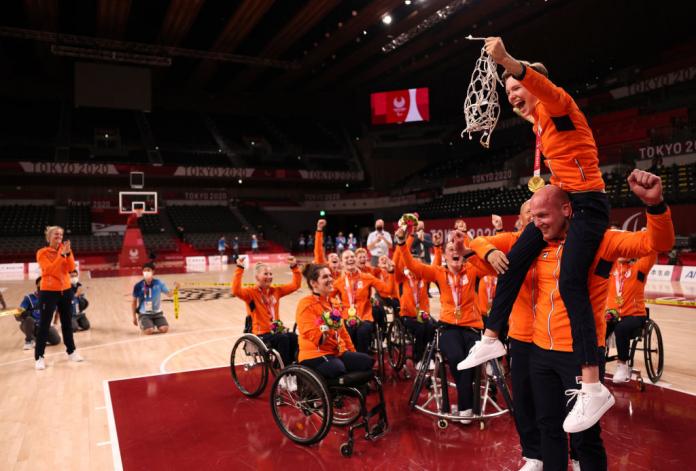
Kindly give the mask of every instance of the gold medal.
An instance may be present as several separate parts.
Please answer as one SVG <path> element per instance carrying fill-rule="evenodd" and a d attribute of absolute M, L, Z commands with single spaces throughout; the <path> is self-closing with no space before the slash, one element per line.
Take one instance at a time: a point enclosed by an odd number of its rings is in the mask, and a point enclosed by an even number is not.
<path fill-rule="evenodd" d="M 617 305 L 620 306 L 622 306 L 624 302 L 624 300 L 622 296 L 617 296 L 615 300 Z"/>
<path fill-rule="evenodd" d="M 355 316 L 357 311 L 356 312 L 356 308 L 353 306 L 351 306 L 348 310 L 348 315 L 351 316 Z"/>
<path fill-rule="evenodd" d="M 531 177 L 528 182 L 528 187 L 530 191 L 534 193 L 535 192 L 540 189 L 544 187 L 546 184 L 543 178 L 539 176 L 535 175 L 536 176 Z"/>
<path fill-rule="evenodd" d="M 459 320 L 462 316 L 461 311 L 461 309 L 458 305 L 455 310 L 455 318 Z"/>

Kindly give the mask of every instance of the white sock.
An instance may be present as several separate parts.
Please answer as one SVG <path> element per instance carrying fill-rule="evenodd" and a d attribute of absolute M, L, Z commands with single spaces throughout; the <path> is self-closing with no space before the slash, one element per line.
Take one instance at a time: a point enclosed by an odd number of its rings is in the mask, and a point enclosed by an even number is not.
<path fill-rule="evenodd" d="M 601 392 L 602 391 L 602 387 L 601 383 L 598 382 L 594 383 L 585 383 L 583 382 L 581 387 L 582 391 L 587 392 L 593 394 L 597 394 Z"/>

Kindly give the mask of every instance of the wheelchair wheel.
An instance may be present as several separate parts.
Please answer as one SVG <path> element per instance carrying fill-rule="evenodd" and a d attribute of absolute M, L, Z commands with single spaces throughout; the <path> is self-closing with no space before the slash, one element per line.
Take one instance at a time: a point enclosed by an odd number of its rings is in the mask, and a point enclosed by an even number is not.
<path fill-rule="evenodd" d="M 383 335 L 381 327 L 375 323 L 375 330 L 374 335 L 376 347 L 376 352 L 378 367 L 378 372 L 379 378 L 383 380 L 385 377 L 385 367 L 384 369 L 385 355 L 383 341 Z"/>
<path fill-rule="evenodd" d="M 294 442 L 303 445 L 310 445 L 321 441 L 327 434 L 331 428 L 333 410 L 328 388 L 325 381 L 319 374 L 308 368 L 298 365 L 291 365 L 282 371 L 273 383 L 270 398 L 271 407 L 274 420 L 284 435 Z M 280 385 L 285 382 L 285 386 Z M 288 387 L 289 382 L 292 386 Z"/>
<path fill-rule="evenodd" d="M 405 329 L 403 325 L 400 321 L 393 321 L 389 326 L 387 330 L 387 351 L 389 364 L 394 371 L 400 371 L 404 366 L 406 359 L 406 341 Z"/>
<path fill-rule="evenodd" d="M 656 323 L 650 319 L 646 319 L 644 345 L 644 360 L 648 376 L 652 383 L 657 383 L 663 374 L 664 364 L 664 356 L 663 341 L 660 329 Z"/>
<path fill-rule="evenodd" d="M 434 345 L 434 341 L 431 341 L 426 348 L 423 358 L 421 361 L 421 368 L 418 370 L 414 379 L 413 386 L 409 400 L 409 405 L 411 409 L 414 409 L 418 401 L 421 392 L 426 383 L 426 381 L 428 374 L 428 368 L 431 360 L 433 360 L 435 347 Z"/>
<path fill-rule="evenodd" d="M 238 389 L 245 395 L 249 397 L 255 397 L 262 393 L 266 386 L 268 379 L 267 346 L 257 337 L 250 334 L 246 334 L 239 338 L 235 343 L 232 350 L 230 358 L 230 369 L 233 380 Z"/>
<path fill-rule="evenodd" d="M 333 400 L 332 402 L 333 410 L 332 425 L 345 426 L 352 424 L 360 417 L 361 407 L 360 400 L 355 396 L 337 393 L 333 395 Z"/>

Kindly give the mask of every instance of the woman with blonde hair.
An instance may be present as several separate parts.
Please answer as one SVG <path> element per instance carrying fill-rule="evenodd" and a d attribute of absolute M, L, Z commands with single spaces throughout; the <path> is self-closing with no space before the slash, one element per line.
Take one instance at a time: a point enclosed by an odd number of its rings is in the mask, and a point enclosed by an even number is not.
<path fill-rule="evenodd" d="M 57 307 L 60 318 L 64 344 L 70 361 L 80 362 L 84 360 L 77 351 L 74 343 L 71 320 L 72 316 L 72 296 L 70 276 L 70 272 L 75 270 L 75 261 L 71 246 L 70 241 L 63 242 L 63 228 L 59 226 L 48 226 L 45 232 L 46 239 L 48 246 L 38 250 L 36 256 L 41 272 L 41 280 L 39 290 L 39 301 L 41 308 L 41 317 L 35 349 L 35 368 L 40 371 L 46 368 L 44 353 L 52 318 Z"/>

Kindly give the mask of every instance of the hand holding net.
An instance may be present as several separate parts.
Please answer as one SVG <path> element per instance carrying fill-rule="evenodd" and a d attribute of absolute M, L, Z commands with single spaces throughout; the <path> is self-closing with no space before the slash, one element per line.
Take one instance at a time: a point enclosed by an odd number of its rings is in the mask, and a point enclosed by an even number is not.
<path fill-rule="evenodd" d="M 464 111 L 466 127 L 462 132 L 461 137 L 467 132 L 471 140 L 471 133 L 482 132 L 480 142 L 483 147 L 488 148 L 493 130 L 497 123 L 500 112 L 500 108 L 496 86 L 498 82 L 502 84 L 497 72 L 497 65 L 486 52 L 484 46 L 477 61 L 467 90 L 467 94 L 464 104 Z M 471 37 L 467 39 L 480 39 Z"/>

